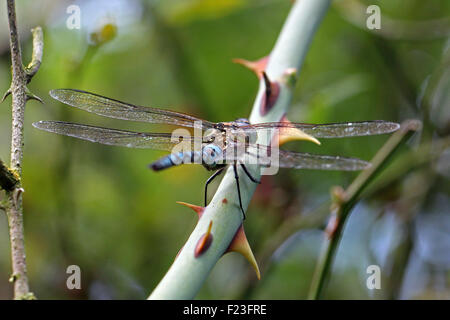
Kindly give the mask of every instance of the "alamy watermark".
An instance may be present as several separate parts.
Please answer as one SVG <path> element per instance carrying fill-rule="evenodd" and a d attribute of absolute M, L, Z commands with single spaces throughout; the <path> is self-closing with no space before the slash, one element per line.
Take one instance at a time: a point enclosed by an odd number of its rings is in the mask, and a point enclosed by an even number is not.
<path fill-rule="evenodd" d="M 71 30 L 74 29 L 80 29 L 81 27 L 81 10 L 79 6 L 77 5 L 71 5 L 67 7 L 66 12 L 69 16 L 66 20 L 66 27 Z"/>
<path fill-rule="evenodd" d="M 369 30 L 377 30 L 381 29 L 381 10 L 379 6 L 377 5 L 371 5 L 367 7 L 366 12 L 369 15 L 366 21 L 366 25 Z"/>
<path fill-rule="evenodd" d="M 369 265 L 366 270 L 366 273 L 369 274 L 366 281 L 366 285 L 369 290 L 380 289 L 381 289 L 381 270 L 379 266 L 377 265 Z"/>
<path fill-rule="evenodd" d="M 71 275 L 66 279 L 66 287 L 70 290 L 77 289 L 81 289 L 81 270 L 79 266 L 77 265 L 71 265 L 67 267 L 66 272 L 66 273 Z"/>

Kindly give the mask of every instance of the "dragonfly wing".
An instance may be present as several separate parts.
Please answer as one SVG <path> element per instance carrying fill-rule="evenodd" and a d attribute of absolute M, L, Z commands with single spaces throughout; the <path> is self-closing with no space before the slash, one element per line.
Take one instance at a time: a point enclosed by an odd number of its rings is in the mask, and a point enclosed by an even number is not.
<path fill-rule="evenodd" d="M 117 119 L 128 120 L 152 123 L 162 123 L 190 127 L 195 127 L 195 122 L 200 121 L 202 128 L 212 128 L 214 123 L 207 121 L 181 113 L 157 108 L 138 106 L 126 103 L 84 91 L 72 89 L 56 89 L 50 91 L 50 95 L 55 99 L 63 103 L 98 115 Z"/>
<path fill-rule="evenodd" d="M 60 134 L 102 144 L 128 147 L 131 148 L 146 148 L 160 150 L 172 151 L 173 148 L 180 143 L 180 139 L 172 139 L 172 135 L 169 133 L 143 133 L 99 127 L 66 122 L 52 121 L 40 121 L 33 123 L 33 126 L 39 129 L 54 133 Z M 182 137 L 183 142 L 192 144 L 194 142 L 194 138 L 190 136 Z"/>
<path fill-rule="evenodd" d="M 269 133 L 270 130 L 288 128 L 294 128 L 299 129 L 308 134 L 317 138 L 338 138 L 360 136 L 365 136 L 390 133 L 399 129 L 400 125 L 393 122 L 378 120 L 373 121 L 355 122 L 322 124 L 307 124 L 301 123 L 279 122 L 262 123 L 239 127 L 236 131 L 242 130 L 249 133 Z"/>
<path fill-rule="evenodd" d="M 244 148 L 243 144 L 235 144 L 227 146 L 225 153 L 225 158 L 228 162 L 237 161 L 247 164 L 255 164 L 263 166 L 274 166 L 284 168 L 306 169 L 327 170 L 357 171 L 365 169 L 369 167 L 371 163 L 355 158 L 349 158 L 337 156 L 319 155 L 282 150 L 268 146 L 252 144 L 248 145 Z"/>
<path fill-rule="evenodd" d="M 370 167 L 370 163 L 356 158 L 349 158 L 337 156 L 319 155 L 314 154 L 293 152 L 291 151 L 279 150 L 279 167 L 286 168 L 306 169 L 329 170 L 354 171 L 363 170 Z"/>

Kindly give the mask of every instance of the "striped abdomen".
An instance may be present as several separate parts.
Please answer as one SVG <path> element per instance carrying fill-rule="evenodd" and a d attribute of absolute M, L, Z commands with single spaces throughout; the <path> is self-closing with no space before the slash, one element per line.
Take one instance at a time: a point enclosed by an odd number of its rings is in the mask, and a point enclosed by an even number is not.
<path fill-rule="evenodd" d="M 202 164 L 202 151 L 188 151 L 186 152 L 182 152 L 171 154 L 160 159 L 154 162 L 150 166 L 154 171 L 158 171 L 175 166 L 183 164 L 195 163 Z"/>

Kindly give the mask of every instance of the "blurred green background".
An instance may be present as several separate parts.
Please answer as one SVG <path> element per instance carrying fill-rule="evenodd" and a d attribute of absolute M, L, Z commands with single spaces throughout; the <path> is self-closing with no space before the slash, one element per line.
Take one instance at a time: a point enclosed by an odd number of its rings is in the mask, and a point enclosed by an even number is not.
<path fill-rule="evenodd" d="M 48 96 L 49 89 L 66 87 L 86 90 L 134 104 L 162 107 L 187 113 L 212 121 L 228 121 L 249 115 L 258 85 L 255 75 L 230 61 L 237 57 L 255 60 L 270 53 L 291 6 L 289 0 L 50 1 L 17 1 L 17 16 L 25 63 L 31 55 L 30 27 L 41 25 L 45 31 L 44 57 L 41 68 L 28 88 L 44 100 L 44 105 L 32 100 L 27 104 L 25 133 L 24 188 L 25 241 L 31 290 L 41 299 L 145 299 L 166 272 L 196 223 L 196 215 L 175 201 L 202 204 L 204 183 L 210 173 L 200 166 L 184 166 L 157 173 L 147 170 L 147 164 L 162 156 L 162 152 L 105 146 L 43 132 L 32 127 L 31 123 L 40 120 L 62 120 L 132 130 L 170 132 L 170 127 L 119 121 L 100 117 L 59 104 Z M 381 119 L 400 122 L 408 118 L 421 119 L 425 128 L 396 154 L 394 161 L 375 181 L 368 196 L 357 205 L 347 224 L 325 298 L 340 299 L 381 299 L 450 298 L 450 244 L 449 149 L 439 148 L 450 132 L 450 2 L 446 0 L 380 0 L 382 30 L 376 35 L 365 27 L 366 7 L 374 1 L 344 1 L 334 1 L 316 35 L 301 71 L 289 117 L 291 121 L 319 123 Z M 198 296 L 203 299 L 302 299 L 306 297 L 328 217 L 329 191 L 333 185 L 349 186 L 357 173 L 283 170 L 278 175 L 265 177 L 251 202 L 245 223 L 247 236 L 263 271 L 262 280 L 258 281 L 244 258 L 234 253 L 224 256 L 215 267 Z M 389 137 L 369 137 L 322 141 L 322 146 L 294 142 L 284 145 L 286 149 L 370 159 Z M 0 216 L 0 299 L 11 299 L 9 242 L 6 216 Z M 0 10 L 0 89 L 5 92 L 11 80 L 6 5 L 3 1 Z M 10 139 L 10 101 L 9 97 L 0 107 L 0 158 L 8 162 Z M 382 272 L 382 290 L 368 290 L 366 267 L 373 264 L 380 265 Z M 66 268 L 74 264 L 81 267 L 82 290 L 68 290 Z M 73 3 L 81 8 L 81 29 L 68 30 L 66 9 Z"/>

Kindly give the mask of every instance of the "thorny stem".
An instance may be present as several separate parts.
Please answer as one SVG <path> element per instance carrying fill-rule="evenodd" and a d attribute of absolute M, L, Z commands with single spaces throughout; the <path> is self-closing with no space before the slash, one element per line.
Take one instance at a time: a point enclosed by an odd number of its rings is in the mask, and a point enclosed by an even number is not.
<path fill-rule="evenodd" d="M 4 190 L 9 191 L 13 190 L 19 183 L 19 181 L 17 177 L 14 172 L 9 169 L 3 162 L 4 161 L 0 160 L 0 188 Z"/>
<path fill-rule="evenodd" d="M 369 184 L 384 167 L 399 146 L 409 139 L 413 132 L 421 129 L 421 122 L 414 120 L 407 120 L 402 124 L 400 129 L 395 133 L 391 137 L 377 153 L 371 162 L 372 166 L 361 173 L 345 191 L 339 188 L 335 188 L 333 192 L 333 203 L 331 207 L 332 212 L 328 230 L 323 245 L 323 250 L 315 270 L 310 290 L 308 296 L 309 299 L 318 299 L 321 297 L 332 266 L 335 254 L 338 247 L 345 223 L 357 201 L 359 200 L 361 194 Z"/>
<path fill-rule="evenodd" d="M 7 215 L 9 228 L 11 247 L 12 269 L 12 275 L 10 280 L 14 285 L 14 299 L 31 299 L 35 297 L 29 290 L 25 252 L 23 222 L 22 194 L 24 190 L 21 187 L 22 166 L 24 138 L 24 122 L 25 106 L 28 99 L 37 98 L 28 91 L 26 86 L 38 70 L 42 59 L 43 51 L 43 42 L 42 29 L 38 27 L 32 30 L 33 38 L 33 50 L 32 61 L 26 69 L 23 66 L 19 38 L 16 21 L 15 6 L 15 0 L 7 0 L 7 7 L 10 36 L 10 42 L 12 69 L 12 80 L 11 85 L 5 96 L 11 94 L 12 98 L 12 116 L 11 161 L 9 171 L 13 172 L 17 182 L 11 190 L 5 189 L 6 198 L 4 207 Z"/>
<path fill-rule="evenodd" d="M 211 270 L 226 250 L 242 223 L 242 214 L 239 208 L 236 190 L 236 184 L 232 168 L 229 168 L 214 197 L 207 207 L 193 232 L 169 270 L 148 299 L 193 299 Z M 282 81 L 287 72 L 295 71 L 288 80 L 292 81 L 295 76 L 299 71 L 315 32 L 330 4 L 330 0 L 304 0 L 295 2 L 288 17 L 272 52 L 266 70 L 267 76 L 272 80 Z M 292 94 L 292 85 L 281 85 L 280 93 L 275 103 L 268 113 L 263 115 L 260 107 L 262 99 L 265 94 L 264 80 L 261 79 L 259 89 L 250 118 L 250 122 L 254 123 L 280 121 L 290 105 Z M 245 178 L 244 171 L 239 168 L 243 208 L 246 209 L 256 188 L 256 184 Z M 211 221 L 213 222 L 212 229 L 213 240 L 208 250 L 198 257 L 194 258 L 194 251 L 197 243 L 202 236 L 206 232 Z M 254 178 L 259 179 L 259 169 L 247 167 Z"/>

